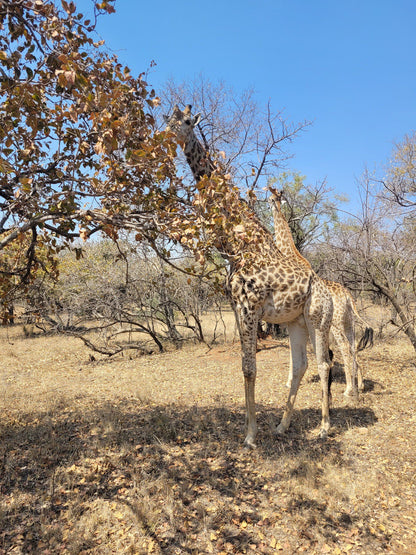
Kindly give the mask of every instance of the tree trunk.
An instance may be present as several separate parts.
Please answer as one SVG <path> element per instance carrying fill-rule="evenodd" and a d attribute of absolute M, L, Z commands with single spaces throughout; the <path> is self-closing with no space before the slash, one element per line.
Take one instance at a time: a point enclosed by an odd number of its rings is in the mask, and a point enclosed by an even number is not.
<path fill-rule="evenodd" d="M 416 351 L 416 334 L 414 326 L 413 319 L 407 315 L 405 310 L 399 302 L 395 293 L 389 288 L 384 287 L 379 285 L 378 287 L 383 294 L 390 302 L 401 323 L 401 326 L 392 319 L 391 322 L 395 325 L 402 328 L 404 332 L 410 341 L 415 351 Z"/>

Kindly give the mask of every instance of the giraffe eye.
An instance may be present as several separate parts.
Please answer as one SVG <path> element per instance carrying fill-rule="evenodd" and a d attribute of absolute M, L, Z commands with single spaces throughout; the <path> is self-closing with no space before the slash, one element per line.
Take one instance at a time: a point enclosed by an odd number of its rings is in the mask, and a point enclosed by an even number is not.
<path fill-rule="evenodd" d="M 191 123 L 191 122 L 188 118 L 187 121 L 186 119 L 184 123 L 187 125 L 190 125 Z"/>

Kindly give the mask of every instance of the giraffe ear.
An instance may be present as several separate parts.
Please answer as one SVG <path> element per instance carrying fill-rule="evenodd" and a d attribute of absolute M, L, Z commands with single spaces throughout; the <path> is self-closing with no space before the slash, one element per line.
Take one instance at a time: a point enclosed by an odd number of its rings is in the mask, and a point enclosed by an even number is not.
<path fill-rule="evenodd" d="M 193 117 L 192 124 L 194 128 L 201 120 L 201 114 L 199 113 L 197 114 Z"/>
<path fill-rule="evenodd" d="M 163 115 L 163 121 L 164 119 L 165 123 L 168 123 L 169 121 L 169 116 L 167 115 Z"/>

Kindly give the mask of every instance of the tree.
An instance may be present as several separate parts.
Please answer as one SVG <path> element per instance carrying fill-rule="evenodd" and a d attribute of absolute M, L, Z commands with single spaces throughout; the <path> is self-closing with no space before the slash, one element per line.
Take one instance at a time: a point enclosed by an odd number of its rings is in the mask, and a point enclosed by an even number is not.
<path fill-rule="evenodd" d="M 235 185 L 248 194 L 249 202 L 254 201 L 255 193 L 263 194 L 261 190 L 267 179 L 281 170 L 289 156 L 284 147 L 286 143 L 307 126 L 310 122 L 289 123 L 282 112 L 274 112 L 269 104 L 262 108 L 256 100 L 254 90 L 250 89 L 238 93 L 222 81 L 212 82 L 201 75 L 193 79 L 179 84 L 172 79 L 165 84 L 162 107 L 166 113 L 170 113 L 173 105 L 185 106 L 192 103 L 194 113 L 201 112 L 201 118 L 197 130 L 205 147 L 221 165 L 224 174 L 229 175 Z M 180 166 L 187 173 L 187 166 Z"/>
<path fill-rule="evenodd" d="M 35 251 L 31 233 L 27 232 L 19 237 L 19 240 L 7 244 L 2 250 L 0 267 L 1 271 L 0 278 L 0 318 L 3 325 L 13 324 L 15 317 L 15 304 L 26 295 L 30 295 L 31 285 L 34 280 L 39 284 L 40 282 L 57 279 L 58 275 L 57 259 L 52 255 L 49 247 L 41 234 L 37 237 L 36 244 L 36 253 Z M 21 280 L 16 275 L 16 268 L 26 268 L 26 274 L 21 275 Z M 29 271 L 31 278 L 29 281 Z M 22 281 L 24 285 L 22 288 Z"/>
<path fill-rule="evenodd" d="M 296 124 L 288 123 L 280 112 L 273 113 L 269 104 L 262 110 L 255 100 L 254 91 L 248 90 L 239 95 L 221 81 L 214 83 L 200 76 L 193 80 L 180 84 L 172 80 L 166 84 L 161 108 L 165 113 L 172 113 L 172 105 L 185 106 L 191 101 L 193 114 L 200 112 L 199 123 L 195 129 L 200 141 L 212 160 L 214 169 L 209 179 L 203 179 L 196 185 L 184 158 L 179 157 L 177 163 L 188 184 L 186 198 L 192 208 L 186 213 L 174 218 L 174 231 L 170 236 L 192 251 L 200 262 L 208 258 L 223 267 L 227 262 L 215 255 L 222 252 L 217 230 L 220 223 L 225 235 L 241 224 L 245 213 L 257 205 L 257 197 L 264 197 L 262 186 L 266 184 L 268 178 L 284 165 L 289 156 L 284 147 L 307 125 L 307 121 Z M 220 203 L 205 202 L 210 198 L 222 198 Z M 256 237 L 249 237 L 249 241 L 256 242 Z"/>
<path fill-rule="evenodd" d="M 74 2 L 61 1 L 62 9 L 52 0 L 17 0 L 13 2 L 0 2 L 0 99 L 0 252 L 14 244 L 27 241 L 26 256 L 18 256 L 10 265 L 0 265 L 0 274 L 6 293 L 33 278 L 39 265 L 39 245 L 46 249 L 49 259 L 55 258 L 63 248 L 72 247 L 78 237 L 85 240 L 99 231 L 116 240 L 120 229 L 134 231 L 136 241 L 145 240 L 167 263 L 172 244 L 158 240 L 162 236 L 191 250 L 203 267 L 206 253 L 211 255 L 218 245 L 218 229 L 225 238 L 240 222 L 248 204 L 241 201 L 238 185 L 243 184 L 248 190 L 250 203 L 254 202 L 261 179 L 286 158 L 283 147 L 305 125 L 289 126 L 279 114 L 273 114 L 268 105 L 259 124 L 250 94 L 234 112 L 235 127 L 226 135 L 227 119 L 221 129 L 211 126 L 211 139 L 204 126 L 219 113 L 212 96 L 212 110 L 207 110 L 208 103 L 202 105 L 209 115 L 201 127 L 203 135 L 217 148 L 222 144 L 229 154 L 212 177 L 195 184 L 178 178 L 175 162 L 177 146 L 173 136 L 157 129 L 154 108 L 160 102 L 144 80 L 144 74 L 134 77 L 95 37 L 96 16 L 93 22 L 77 12 Z M 95 16 L 113 11 L 112 1 L 97 2 Z M 223 199 L 222 206 L 205 200 L 214 197 Z M 78 244 L 75 250 L 80 257 L 81 250 Z M 203 186 L 204 196 L 198 193 Z"/>
<path fill-rule="evenodd" d="M 392 198 L 386 199 L 381 181 L 376 182 L 371 176 L 365 173 L 361 185 L 361 213 L 354 218 L 337 225 L 337 232 L 330 248 L 326 250 L 327 261 L 339 274 L 343 283 L 354 290 L 370 293 L 375 297 L 384 299 L 392 309 L 390 322 L 399 330 L 404 332 L 416 351 L 416 334 L 414 308 L 416 300 L 415 277 L 416 268 L 415 227 L 412 219 L 408 217 L 405 210 Z"/>
<path fill-rule="evenodd" d="M 377 181 L 383 185 L 387 193 L 388 198 L 400 206 L 410 209 L 413 214 L 416 207 L 416 133 L 405 136 L 403 140 L 395 146 L 393 153 L 392 160 L 386 171 L 385 176 Z"/>
<path fill-rule="evenodd" d="M 167 341 L 178 346 L 184 341 L 191 338 L 204 342 L 205 336 L 202 321 L 202 314 L 220 302 L 220 295 L 205 277 L 210 268 L 200 268 L 198 276 L 188 276 L 187 269 L 191 262 L 182 257 L 175 265 L 182 267 L 182 272 L 163 262 L 146 244 L 134 242 L 128 236 L 117 241 L 109 239 L 87 243 L 83 249 L 82 257 L 78 258 L 71 252 L 61 253 L 59 260 L 59 281 L 43 280 L 40 275 L 26 293 L 25 319 L 36 317 L 37 325 L 41 330 L 65 333 L 78 337 L 92 349 L 103 354 L 112 355 L 126 349 L 149 350 L 149 341 L 162 352 Z"/>
<path fill-rule="evenodd" d="M 92 22 L 77 12 L 74 2 L 61 1 L 62 10 L 51 0 L 16 0 L 12 2 L 0 2 L 0 198 L 0 252 L 14 242 L 26 245 L 27 257 L 16 256 L 14 263 L 1 267 L 1 280 L 13 283 L 28 281 L 36 270 L 40 243 L 52 257 L 78 237 L 85 239 L 100 230 L 110 236 L 116 236 L 118 228 L 127 227 L 152 237 L 163 224 L 164 215 L 183 202 L 179 195 L 173 160 L 176 147 L 162 134 L 157 132 L 152 109 L 158 101 L 153 90 L 149 91 L 143 75 L 135 77 L 104 49 L 102 41 L 93 40 L 96 21 Z M 110 0 L 96 3 L 95 15 L 114 11 Z M 10 290 L 12 286 L 4 286 L 3 290 Z"/>

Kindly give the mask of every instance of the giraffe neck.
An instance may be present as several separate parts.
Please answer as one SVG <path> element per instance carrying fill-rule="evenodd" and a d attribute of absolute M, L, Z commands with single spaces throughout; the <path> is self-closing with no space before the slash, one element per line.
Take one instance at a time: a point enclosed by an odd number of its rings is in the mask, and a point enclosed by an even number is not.
<path fill-rule="evenodd" d="M 281 203 L 273 198 L 271 203 L 274 223 L 274 239 L 277 246 L 284 256 L 292 258 L 295 257 L 297 260 L 302 262 L 310 267 L 310 263 L 299 253 L 293 240 L 292 234 L 289 226 L 281 210 Z"/>
<path fill-rule="evenodd" d="M 197 183 L 205 176 L 210 177 L 215 168 L 209 154 L 193 132 L 187 138 L 184 144 L 184 152 L 189 166 Z M 284 253 L 276 249 L 276 245 L 271 235 L 264 227 L 253 212 L 251 210 L 245 219 L 250 228 L 252 234 L 262 237 L 261 242 L 261 246 L 257 243 L 256 251 L 259 247 L 262 252 L 270 258 L 276 258 L 276 254 L 279 260 Z M 244 240 L 241 238 L 241 244 L 237 247 L 239 240 L 235 241 L 235 236 L 232 240 L 226 235 L 218 234 L 218 247 L 225 255 L 229 255 L 232 259 L 240 254 L 240 250 L 244 244 Z M 234 199 L 236 203 L 235 207 L 244 212 L 249 207 L 246 205 L 241 205 L 241 200 L 239 197 Z M 247 243 L 243 248 L 252 252 L 253 248 L 247 248 Z M 235 230 L 237 234 L 241 231 L 236 231 L 241 226 L 236 226 Z M 204 191 L 199 191 L 202 196 Z M 290 231 L 288 227 L 289 236 L 291 237 Z"/>
<path fill-rule="evenodd" d="M 197 138 L 193 132 L 185 143 L 184 152 L 185 156 L 196 181 L 198 182 L 205 174 L 210 177 L 213 170 L 213 165 L 209 157 L 209 155 Z"/>

